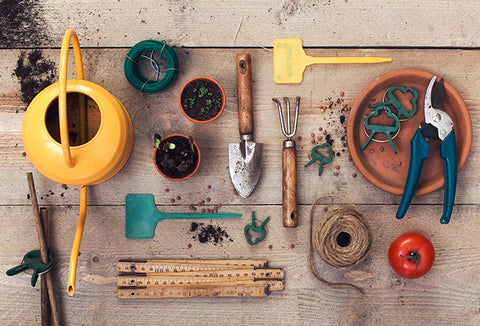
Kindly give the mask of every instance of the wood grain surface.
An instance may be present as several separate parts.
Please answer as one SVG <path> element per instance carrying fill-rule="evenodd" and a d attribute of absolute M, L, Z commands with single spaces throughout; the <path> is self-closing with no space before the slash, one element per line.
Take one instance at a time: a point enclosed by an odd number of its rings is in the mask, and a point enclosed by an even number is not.
<path fill-rule="evenodd" d="M 191 47 L 249 47 L 272 46 L 275 38 L 296 37 L 302 38 L 306 46 L 317 47 L 478 47 L 480 28 L 476 22 L 480 9 L 476 0 L 452 1 L 427 0 L 423 1 L 401 0 L 378 1 L 374 0 L 333 0 L 239 1 L 231 0 L 225 1 L 199 0 L 161 1 L 87 0 L 79 2 L 54 0 L 26 0 L 22 1 L 4 0 L 0 9 L 13 13 L 1 23 L 8 28 L 0 31 L 0 48 L 13 48 L 58 47 L 65 30 L 71 27 L 78 32 L 83 47 L 129 47 L 142 40 L 151 38 L 165 40 L 171 45 Z"/>
<path fill-rule="evenodd" d="M 30 287 L 30 274 L 7 277 L 5 271 L 18 264 L 25 253 L 39 247 L 25 173 L 33 171 L 39 207 L 49 207 L 49 241 L 55 252 L 54 284 L 62 321 L 67 325 L 253 325 L 480 325 L 480 247 L 479 243 L 480 183 L 476 161 L 480 158 L 477 129 L 480 123 L 479 26 L 475 23 L 480 10 L 478 1 L 385 1 L 363 0 L 293 1 L 165 1 L 33 1 L 23 1 L 26 23 L 0 20 L 5 27 L 0 33 L 0 273 L 0 320 L 2 325 L 40 325 L 40 289 Z M 403 221 L 394 218 L 401 196 L 389 194 L 368 183 L 350 160 L 344 132 L 349 110 L 362 88 L 383 73 L 406 68 L 424 69 L 444 78 L 463 96 L 473 123 L 473 142 L 469 158 L 458 175 L 457 192 L 451 223 L 445 226 L 439 223 L 443 205 L 443 189 L 415 198 Z M 79 256 L 75 297 L 66 294 L 69 257 L 78 217 L 80 187 L 55 183 L 37 172 L 23 152 L 21 128 L 28 101 L 44 87 L 57 81 L 60 40 L 66 28 L 74 28 L 79 35 L 86 79 L 106 88 L 124 104 L 134 125 L 134 146 L 127 164 L 113 178 L 89 188 L 87 218 Z M 270 267 L 285 270 L 285 289 L 263 298 L 202 298 L 124 301 L 116 298 L 116 262 L 121 259 L 267 259 Z M 369 221 L 374 238 L 372 253 L 354 269 L 332 270 L 316 258 L 313 268 L 328 281 L 353 283 L 365 290 L 363 297 L 352 290 L 330 288 L 317 282 L 307 268 L 307 223 L 311 204 L 320 196 L 328 194 L 343 196 L 357 205 Z M 228 171 L 228 144 L 238 142 L 238 111 L 235 55 L 249 52 L 252 58 L 252 87 L 256 142 L 264 144 L 262 175 L 254 193 L 244 200 L 233 190 Z M 196 221 L 225 231 L 222 240 L 201 242 L 190 221 L 161 221 L 157 226 L 154 239 L 136 240 L 125 238 L 125 197 L 129 193 L 153 193 L 157 208 L 163 212 L 189 212 L 191 206 L 197 209 L 218 207 L 219 211 L 241 213 L 242 219 Z M 148 38 L 166 40 L 178 53 L 180 70 L 172 86 L 162 93 L 144 94 L 133 88 L 124 77 L 123 63 L 131 45 Z M 367 56 L 392 57 L 392 63 L 347 65 L 317 65 L 306 68 L 301 85 L 276 85 L 273 80 L 273 39 L 282 37 L 302 37 L 308 54 L 316 56 Z M 298 228 L 284 228 L 282 221 L 282 135 L 276 106 L 272 98 L 301 96 L 299 123 L 296 136 Z M 153 165 L 153 136 L 156 131 L 162 136 L 177 132 L 193 136 L 202 151 L 202 163 L 194 177 L 182 182 L 168 181 L 160 176 Z M 178 106 L 178 94 L 185 81 L 202 74 L 217 79 L 226 92 L 226 106 L 221 118 L 203 126 L 185 119 Z M 431 240 L 436 250 L 436 263 L 427 275 L 414 281 L 401 278 L 389 267 L 387 253 L 390 243 L 402 233 L 417 230 Z M 318 177 L 318 164 L 304 168 L 313 145 L 324 142 L 328 136 L 333 142 L 334 158 Z M 243 232 L 246 224 L 250 223 L 252 210 L 258 222 L 270 216 L 266 239 L 254 246 L 248 245 Z M 0 19 L 5 8 L 19 15 L 18 1 L 1 1 Z M 329 209 L 341 203 L 331 199 L 324 203 Z M 317 208 L 313 223 L 320 221 L 323 210 Z M 68 71 L 74 79 L 74 60 L 70 60 Z"/>

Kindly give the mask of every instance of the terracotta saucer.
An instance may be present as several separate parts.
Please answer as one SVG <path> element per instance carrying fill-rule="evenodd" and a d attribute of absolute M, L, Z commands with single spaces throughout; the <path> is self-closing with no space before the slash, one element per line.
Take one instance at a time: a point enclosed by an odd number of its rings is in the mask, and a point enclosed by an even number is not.
<path fill-rule="evenodd" d="M 353 104 L 348 120 L 347 129 L 347 135 L 348 147 L 352 158 L 359 171 L 373 184 L 381 189 L 394 194 L 402 195 L 406 181 L 408 171 L 410 155 L 410 141 L 424 117 L 423 106 L 426 89 L 430 80 L 435 75 L 425 71 L 410 69 L 404 69 L 390 72 L 375 79 L 362 91 Z M 408 120 L 400 122 L 400 129 L 393 142 L 398 154 L 395 154 L 384 134 L 375 135 L 375 139 L 387 142 L 379 142 L 371 141 L 365 149 L 361 151 L 362 146 L 368 138 L 367 133 L 364 128 L 364 121 L 366 116 L 375 110 L 368 105 L 383 102 L 383 97 L 386 91 L 395 86 L 412 87 L 418 92 L 417 109 L 416 114 Z M 472 141 L 472 122 L 466 105 L 459 93 L 445 80 L 444 87 L 444 109 L 453 120 L 456 139 L 457 151 L 458 171 L 462 168 L 468 156 Z M 440 140 L 429 140 L 430 148 L 430 155 L 425 161 L 417 188 L 416 195 L 423 195 L 434 191 L 444 186 L 444 171 L 443 160 L 439 154 Z M 412 94 L 397 92 L 395 96 L 399 98 L 406 109 L 410 111 L 409 98 Z M 384 115 L 382 124 L 382 117 L 378 115 L 376 124 L 392 125 L 391 119 Z"/>

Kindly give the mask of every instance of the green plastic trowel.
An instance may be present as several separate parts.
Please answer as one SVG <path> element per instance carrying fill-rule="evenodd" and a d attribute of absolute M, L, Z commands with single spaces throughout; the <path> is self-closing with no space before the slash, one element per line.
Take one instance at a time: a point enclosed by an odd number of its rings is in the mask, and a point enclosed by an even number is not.
<path fill-rule="evenodd" d="M 149 194 L 128 194 L 125 199 L 125 210 L 126 214 L 125 233 L 127 238 L 132 239 L 150 239 L 154 237 L 154 231 L 156 226 L 159 221 L 169 219 L 216 219 L 237 218 L 242 216 L 241 214 L 227 213 L 165 213 L 158 211 L 155 205 L 153 195 Z"/>

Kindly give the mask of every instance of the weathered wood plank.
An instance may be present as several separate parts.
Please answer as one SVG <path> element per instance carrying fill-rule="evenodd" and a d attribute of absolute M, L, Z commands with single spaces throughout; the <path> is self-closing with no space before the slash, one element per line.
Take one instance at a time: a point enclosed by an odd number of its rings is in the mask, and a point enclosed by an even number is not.
<path fill-rule="evenodd" d="M 236 84 L 234 59 L 239 50 L 191 49 L 177 49 L 181 64 L 181 69 L 175 82 L 167 91 L 157 94 L 142 94 L 127 82 L 123 73 L 123 62 L 127 49 L 111 49 L 107 50 L 85 49 L 84 54 L 86 79 L 99 84 L 117 96 L 127 109 L 133 121 L 135 141 L 131 156 L 125 167 L 111 179 L 89 189 L 89 203 L 97 205 L 113 204 L 121 206 L 127 193 L 154 193 L 157 205 L 171 205 L 169 201 L 179 195 L 183 198 L 173 205 L 193 205 L 208 196 L 216 203 L 241 205 L 258 204 L 281 204 L 281 150 L 284 137 L 281 132 L 276 108 L 271 97 L 302 96 L 297 136 L 304 137 L 297 143 L 298 203 L 308 204 L 321 194 L 332 193 L 347 195 L 356 203 L 373 203 L 398 204 L 400 196 L 388 194 L 370 184 L 348 159 L 348 149 L 341 140 L 345 135 L 340 119 L 343 104 L 351 106 L 359 93 L 370 81 L 382 74 L 399 68 L 415 68 L 431 71 L 446 78 L 461 94 L 469 108 L 476 138 L 476 128 L 479 124 L 478 90 L 480 83 L 472 64 L 480 60 L 480 51 L 450 50 L 350 50 L 344 49 L 316 50 L 311 53 L 326 55 L 371 55 L 393 57 L 392 64 L 312 66 L 306 70 L 303 83 L 296 85 L 274 85 L 272 74 L 272 53 L 265 50 L 251 50 L 254 72 L 253 94 L 254 98 L 255 140 L 265 146 L 262 176 L 255 192 L 245 201 L 233 191 L 228 172 L 228 143 L 238 142 Z M 0 52 L 5 64 L 0 83 L 0 151 L 2 163 L 0 167 L 0 187 L 3 195 L 0 199 L 2 205 L 28 205 L 25 172 L 33 169 L 27 158 L 22 156 L 21 127 L 25 105 L 18 107 L 21 92 L 17 78 L 12 76 L 20 50 L 5 50 Z M 202 164 L 196 176 L 184 182 L 170 182 L 161 177 L 154 169 L 152 139 L 156 130 L 163 136 L 175 132 L 190 134 L 197 140 L 202 152 Z M 184 82 L 194 76 L 206 74 L 218 79 L 226 90 L 227 102 L 225 111 L 218 121 L 205 125 L 194 124 L 183 117 L 178 108 L 177 95 Z M 335 142 L 332 147 L 341 155 L 325 168 L 320 178 L 315 167 L 303 168 L 309 159 L 311 133 L 325 137 L 319 127 L 331 134 Z M 456 203 L 474 204 L 480 202 L 479 184 L 474 163 L 478 153 L 478 143 L 474 141 L 469 159 L 459 175 Z M 36 173 L 37 184 L 41 205 L 61 205 L 78 203 L 78 187 L 66 189 Z M 421 204 L 443 203 L 443 189 L 427 195 L 415 198 L 414 202 Z M 57 62 L 58 50 L 43 50 L 45 60 Z M 334 103 L 331 110 L 321 113 L 319 106 Z M 339 176 L 334 176 L 336 165 L 340 165 Z M 212 185 L 212 189 L 207 191 L 207 185 Z M 215 57 L 215 66 L 210 63 Z M 73 65 L 69 71 L 73 74 Z"/>
<path fill-rule="evenodd" d="M 477 36 L 480 32 L 480 28 L 475 24 L 480 10 L 477 1 L 411 1 L 407 0 L 379 2 L 375 0 L 350 1 L 338 0 L 309 1 L 305 0 L 295 0 L 275 2 L 269 1 L 187 1 L 126 1 L 90 0 L 81 2 L 51 0 L 3 1 L 0 16 L 4 28 L 0 33 L 0 48 L 59 47 L 65 29 L 72 28 L 78 32 L 84 47 L 129 47 L 144 39 L 164 39 L 174 46 L 215 47 L 251 47 L 272 46 L 274 38 L 291 37 L 301 37 L 307 46 L 341 47 L 346 46 L 361 47 L 365 46 L 412 47 L 478 47 L 480 43 Z"/>
<path fill-rule="evenodd" d="M 480 323 L 478 296 L 480 289 L 478 281 L 480 273 L 476 218 L 480 213 L 478 205 L 457 205 L 457 219 L 448 226 L 440 225 L 437 219 L 430 218 L 442 207 L 435 206 L 413 206 L 412 217 L 400 222 L 394 218 L 395 207 L 387 205 L 364 205 L 360 207 L 371 225 L 374 238 L 373 250 L 366 260 L 352 269 L 340 271 L 330 269 L 315 256 L 314 265 L 317 272 L 330 281 L 352 282 L 365 289 L 365 297 L 350 290 L 330 288 L 317 282 L 309 273 L 306 262 L 307 242 L 307 222 L 302 218 L 297 229 L 287 229 L 282 226 L 280 205 L 224 208 L 242 212 L 243 219 L 205 222 L 223 228 L 229 235 L 229 241 L 201 243 L 192 238 L 189 221 L 163 221 L 158 226 L 153 240 L 129 240 L 124 237 L 124 215 L 122 206 L 94 206 L 89 208 L 85 232 L 80 251 L 76 292 L 73 299 L 66 294 L 66 287 L 69 253 L 76 225 L 75 214 L 77 208 L 66 206 L 49 207 L 51 235 L 56 257 L 55 284 L 65 324 L 148 324 L 154 322 L 164 324 L 260 324 L 319 324 L 323 325 L 420 324 L 451 324 L 472 325 Z M 266 298 L 221 299 L 207 298 L 129 301 L 121 301 L 116 298 L 116 263 L 118 259 L 140 259 L 145 258 L 161 259 L 196 258 L 268 259 L 270 267 L 280 267 L 285 269 L 285 289 Z M 424 277 L 414 280 L 406 280 L 397 276 L 388 265 L 387 251 L 390 244 L 397 236 L 408 231 L 417 231 L 427 236 L 435 246 L 437 256 L 432 270 Z M 1 206 L 0 214 L 0 266 L 5 270 L 16 265 L 25 252 L 38 247 L 31 208 L 23 206 Z M 0 280 L 2 290 L 0 315 L 4 325 L 37 324 L 40 310 L 38 289 L 29 287 L 29 275 L 23 274 L 8 278 L 4 273 Z M 260 219 L 270 216 L 266 239 L 255 246 L 249 246 L 244 238 L 243 229 L 249 220 L 252 209 Z M 301 216 L 308 215 L 310 206 L 300 205 Z M 318 222 L 323 212 L 319 206 L 314 222 Z"/>

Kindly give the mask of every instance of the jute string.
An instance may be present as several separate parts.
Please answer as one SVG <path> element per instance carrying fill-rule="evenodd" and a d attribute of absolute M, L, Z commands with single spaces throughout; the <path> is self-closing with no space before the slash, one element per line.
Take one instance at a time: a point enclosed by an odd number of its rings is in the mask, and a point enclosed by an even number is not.
<path fill-rule="evenodd" d="M 308 252 L 307 259 L 309 268 L 314 277 L 321 282 L 330 286 L 339 287 L 351 287 L 363 295 L 363 290 L 358 286 L 348 283 L 332 283 L 317 275 L 312 265 L 313 249 L 325 264 L 335 269 L 346 269 L 354 266 L 365 259 L 371 250 L 373 241 L 371 230 L 364 216 L 354 204 L 342 197 L 334 195 L 326 195 L 317 199 L 312 205 L 310 212 L 308 246 Z M 312 232 L 313 226 L 313 213 L 319 202 L 326 198 L 336 198 L 345 201 L 348 205 L 328 210 Z"/>

